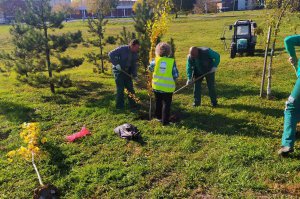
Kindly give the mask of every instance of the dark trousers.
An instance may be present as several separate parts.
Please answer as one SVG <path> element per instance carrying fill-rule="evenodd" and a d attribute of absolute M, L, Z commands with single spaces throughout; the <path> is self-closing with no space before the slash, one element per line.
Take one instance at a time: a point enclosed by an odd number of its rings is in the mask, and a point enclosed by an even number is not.
<path fill-rule="evenodd" d="M 116 88 L 117 95 L 116 93 L 116 108 L 120 109 L 124 108 L 124 89 L 126 88 L 130 93 L 135 94 L 135 92 L 133 86 L 133 82 L 131 78 L 122 73 L 115 73 L 114 76 L 115 76 Z M 128 96 L 129 105 L 130 107 L 134 107 L 136 105 L 135 101 Z"/>
<path fill-rule="evenodd" d="M 208 90 L 212 105 L 217 104 L 217 98 L 215 86 L 215 73 L 211 73 L 205 76 L 205 77 L 207 84 Z M 201 86 L 203 79 L 202 77 L 201 79 L 195 82 L 194 89 L 194 101 L 195 105 L 200 105 L 201 103 L 201 90 L 202 90 Z M 199 76 L 195 76 L 195 78 L 202 76 L 200 74 Z"/>
<path fill-rule="evenodd" d="M 172 98 L 173 93 L 163 93 L 155 91 L 154 91 L 156 102 L 156 107 L 155 114 L 156 118 L 162 120 L 162 122 L 164 125 L 169 123 L 170 113 L 171 108 Z"/>

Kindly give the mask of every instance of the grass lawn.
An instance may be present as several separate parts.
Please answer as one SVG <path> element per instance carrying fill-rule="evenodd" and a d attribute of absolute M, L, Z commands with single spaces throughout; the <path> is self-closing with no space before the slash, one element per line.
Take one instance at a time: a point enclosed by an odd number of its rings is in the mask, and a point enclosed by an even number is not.
<path fill-rule="evenodd" d="M 295 82 L 294 70 L 287 62 L 288 57 L 284 50 L 283 38 L 293 33 L 287 23 L 283 23 L 279 36 L 274 64 L 272 84 L 273 100 L 268 100 L 259 98 L 259 91 L 263 61 L 264 38 L 259 36 L 256 57 L 238 57 L 232 60 L 219 39 L 225 25 L 233 24 L 237 19 L 253 19 L 263 28 L 263 11 L 247 11 L 204 16 L 194 15 L 173 20 L 168 31 L 163 40 L 175 39 L 176 48 L 176 59 L 180 74 L 177 87 L 183 86 L 186 80 L 185 69 L 186 56 L 190 46 L 207 46 L 221 53 L 221 63 L 216 74 L 217 90 L 220 106 L 212 109 L 205 84 L 202 106 L 195 108 L 191 106 L 193 101 L 191 88 L 173 96 L 172 112 L 180 115 L 181 122 L 164 127 L 155 121 L 141 120 L 139 116 L 128 109 L 122 112 L 115 110 L 114 80 L 109 69 L 107 74 L 95 74 L 91 65 L 86 62 L 80 67 L 66 71 L 74 82 L 73 87 L 66 89 L 57 89 L 57 94 L 52 95 L 48 88 L 34 88 L 16 81 L 15 74 L 0 74 L 0 198 L 32 198 L 34 188 L 40 186 L 30 162 L 7 163 L 6 153 L 23 145 L 19 133 L 23 122 L 40 122 L 43 134 L 49 141 L 41 147 L 47 157 L 36 162 L 45 183 L 52 183 L 60 189 L 62 198 L 179 198 L 226 197 L 230 198 L 279 197 L 300 197 L 300 191 L 300 144 L 296 143 L 296 151 L 292 157 L 284 159 L 277 157 L 283 125 L 283 113 L 285 102 Z M 127 122 L 136 125 L 142 132 L 143 143 L 122 140 L 114 134 L 113 129 L 117 126 Z M 123 26 L 132 28 L 132 19 L 117 19 L 110 20 L 107 30 L 107 35 L 118 35 Z M 8 26 L 0 26 L 0 50 L 13 50 Z M 86 137 L 73 143 L 67 143 L 65 136 L 79 131 L 84 125 L 92 132 L 92 136 Z M 82 30 L 85 40 L 90 37 L 86 27 L 86 22 L 79 21 L 66 23 L 63 31 Z M 85 52 L 97 49 L 81 45 L 76 49 L 70 49 L 66 53 L 81 58 Z M 147 103 L 147 92 L 143 89 L 136 89 L 139 97 Z M 107 51 L 112 49 L 116 46 L 107 46 Z M 294 24 L 300 24 L 299 20 L 294 19 Z"/>

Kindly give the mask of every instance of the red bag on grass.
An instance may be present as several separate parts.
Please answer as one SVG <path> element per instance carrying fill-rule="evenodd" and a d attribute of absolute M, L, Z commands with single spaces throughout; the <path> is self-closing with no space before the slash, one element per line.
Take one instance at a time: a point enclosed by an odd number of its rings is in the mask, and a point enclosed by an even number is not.
<path fill-rule="evenodd" d="M 74 134 L 70 135 L 66 137 L 69 142 L 72 142 L 79 138 L 83 137 L 87 135 L 90 135 L 91 134 L 89 130 L 84 127 L 82 127 L 81 131 L 78 132 Z"/>

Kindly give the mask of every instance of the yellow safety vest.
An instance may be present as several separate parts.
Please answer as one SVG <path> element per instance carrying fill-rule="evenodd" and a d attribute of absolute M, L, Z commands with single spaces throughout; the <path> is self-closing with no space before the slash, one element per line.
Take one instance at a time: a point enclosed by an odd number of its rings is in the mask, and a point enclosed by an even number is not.
<path fill-rule="evenodd" d="M 155 60 L 155 64 L 152 81 L 152 88 L 155 90 L 166 92 L 168 92 L 170 93 L 175 91 L 175 82 L 172 73 L 174 62 L 175 60 L 172 58 L 160 57 L 156 57 Z"/>

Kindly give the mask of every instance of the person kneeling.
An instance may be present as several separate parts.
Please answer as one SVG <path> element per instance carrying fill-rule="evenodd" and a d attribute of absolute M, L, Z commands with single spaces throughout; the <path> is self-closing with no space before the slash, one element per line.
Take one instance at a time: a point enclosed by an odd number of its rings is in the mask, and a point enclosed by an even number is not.
<path fill-rule="evenodd" d="M 155 95 L 156 102 L 156 106 L 155 115 L 157 119 L 161 121 L 163 125 L 169 125 L 169 120 L 173 93 L 175 90 L 175 81 L 179 75 L 174 58 L 170 58 L 171 52 L 171 47 L 168 43 L 160 42 L 156 47 L 155 53 L 156 55 L 155 59 L 150 63 L 149 70 L 153 73 L 152 84 L 152 88 Z"/>

